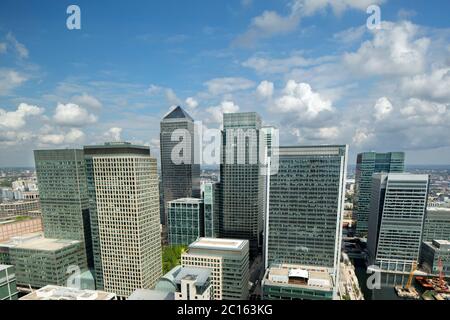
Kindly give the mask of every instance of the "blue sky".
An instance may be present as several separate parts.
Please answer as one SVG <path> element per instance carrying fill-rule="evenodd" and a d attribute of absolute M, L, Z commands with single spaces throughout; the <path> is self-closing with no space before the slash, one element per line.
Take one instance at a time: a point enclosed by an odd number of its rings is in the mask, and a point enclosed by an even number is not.
<path fill-rule="evenodd" d="M 32 149 L 72 147 L 111 140 L 126 140 L 150 145 L 153 153 L 158 154 L 159 121 L 173 105 L 180 104 L 197 120 L 201 120 L 209 127 L 220 127 L 221 112 L 258 111 L 266 122 L 279 127 L 282 144 L 308 144 L 349 143 L 352 163 L 357 152 L 371 150 L 403 150 L 407 152 L 407 163 L 448 164 L 450 160 L 450 24 L 447 14 L 450 10 L 449 1 L 342 0 L 330 1 L 295 0 L 177 1 L 42 1 L 3 0 L 0 4 L 0 166 L 33 164 Z M 378 30 L 368 30 L 366 9 L 371 3 L 381 7 L 382 27 Z M 81 7 L 81 30 L 68 30 L 66 9 L 71 3 Z"/>

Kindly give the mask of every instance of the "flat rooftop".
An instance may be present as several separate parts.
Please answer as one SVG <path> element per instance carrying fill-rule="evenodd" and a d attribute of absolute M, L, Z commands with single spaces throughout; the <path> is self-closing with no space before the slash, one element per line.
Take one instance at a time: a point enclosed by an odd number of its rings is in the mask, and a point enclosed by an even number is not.
<path fill-rule="evenodd" d="M 169 202 L 169 204 L 172 203 L 180 203 L 195 204 L 199 204 L 203 203 L 203 201 L 202 199 L 194 198 L 181 198 Z"/>
<path fill-rule="evenodd" d="M 175 283 L 180 284 L 182 280 L 194 280 L 195 284 L 200 286 L 205 284 L 207 281 L 211 276 L 211 270 L 209 269 L 202 268 L 182 267 L 182 268 L 175 278 Z"/>
<path fill-rule="evenodd" d="M 174 292 L 169 292 L 157 290 L 147 289 L 137 289 L 129 296 L 127 300 L 156 300 L 160 301 L 165 300 L 175 300 L 175 296 Z"/>
<path fill-rule="evenodd" d="M 191 249 L 197 249 L 218 250 L 241 250 L 249 240 L 226 239 L 210 238 L 200 238 L 188 246 Z"/>
<path fill-rule="evenodd" d="M 35 233 L 33 234 L 29 234 L 24 236 L 20 236 L 14 237 L 7 241 L 2 243 L 0 243 L 0 247 L 5 247 L 12 248 L 33 250 L 44 251 L 54 251 L 62 249 L 82 242 L 75 240 L 70 240 L 54 239 L 44 238 L 43 233 Z"/>
<path fill-rule="evenodd" d="M 1 265 L 0 263 L 0 271 L 1 271 L 5 270 L 14 266 L 11 265 Z"/>
<path fill-rule="evenodd" d="M 267 269 L 263 281 L 266 285 L 279 286 L 284 286 L 304 288 L 318 290 L 329 291 L 333 290 L 333 281 L 328 268 L 321 267 L 287 264 L 283 264 L 278 266 L 274 266 Z"/>
<path fill-rule="evenodd" d="M 48 285 L 31 293 L 19 299 L 20 300 L 116 300 L 116 294 L 102 291 L 86 290 L 50 285 Z"/>
<path fill-rule="evenodd" d="M 427 212 L 441 212 L 450 213 L 450 208 L 446 207 L 427 207 Z"/>

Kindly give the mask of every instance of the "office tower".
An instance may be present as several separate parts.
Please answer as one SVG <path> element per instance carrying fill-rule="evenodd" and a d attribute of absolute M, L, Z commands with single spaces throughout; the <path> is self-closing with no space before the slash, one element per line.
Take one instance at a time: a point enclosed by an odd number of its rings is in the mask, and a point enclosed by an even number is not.
<path fill-rule="evenodd" d="M 304 147 L 282 147 L 274 151 L 274 156 L 278 156 L 278 172 L 270 176 L 269 209 L 267 225 L 266 267 L 276 264 L 291 264 L 326 267 L 333 278 L 334 284 L 338 283 L 340 257 L 342 237 L 342 225 L 347 156 L 347 146 L 306 146 Z"/>
<path fill-rule="evenodd" d="M 167 203 L 168 209 L 168 236 L 169 244 L 173 246 L 180 245 L 189 245 L 200 237 L 204 236 L 204 225 L 203 204 L 203 200 L 192 198 L 184 198 L 182 199 L 174 200 Z"/>
<path fill-rule="evenodd" d="M 372 175 L 375 173 L 404 173 L 404 168 L 405 154 L 401 152 L 381 153 L 369 152 L 358 154 L 357 159 L 355 183 L 354 214 L 357 219 L 356 231 L 359 236 L 363 237 L 367 236 L 368 228 L 368 220 L 370 212 L 370 199 L 372 187 Z"/>
<path fill-rule="evenodd" d="M 219 212 L 219 237 L 224 238 L 247 239 L 250 243 L 250 256 L 256 256 L 261 243 L 263 224 L 264 198 L 264 175 L 261 174 L 259 158 L 261 119 L 257 113 L 234 113 L 224 114 L 222 146 L 222 162 L 220 166 L 220 194 L 221 198 Z"/>
<path fill-rule="evenodd" d="M 423 242 L 420 254 L 420 258 L 419 263 L 422 269 L 429 274 L 439 275 L 441 270 L 440 269 L 442 266 L 442 271 L 445 277 L 450 276 L 450 241 L 446 240 L 433 240 L 431 241 Z"/>
<path fill-rule="evenodd" d="M 203 196 L 204 214 L 204 237 L 211 238 L 216 237 L 218 225 L 217 218 L 217 213 L 218 209 L 217 204 L 217 193 L 218 183 L 205 183 L 204 186 Z"/>
<path fill-rule="evenodd" d="M 183 267 L 174 279 L 177 289 L 175 293 L 175 300 L 212 300 L 213 296 L 213 289 L 211 283 L 211 270 L 206 269 Z"/>
<path fill-rule="evenodd" d="M 97 278 L 100 274 L 101 279 L 96 279 L 100 289 L 116 293 L 119 298 L 127 297 L 137 288 L 150 288 L 154 286 L 162 271 L 159 213 L 159 198 L 157 168 L 156 159 L 150 156 L 150 151 L 148 147 L 132 145 L 128 143 L 107 143 L 103 145 L 84 147 L 87 165 L 87 172 L 91 205 L 95 205 L 92 215 L 93 244 L 95 254 L 98 258 L 95 264 Z"/>
<path fill-rule="evenodd" d="M 0 264 L 0 301 L 5 300 L 18 300 L 18 293 L 16 283 L 15 271 L 14 266 L 8 265 L 4 265 Z"/>
<path fill-rule="evenodd" d="M 373 179 L 369 223 L 368 243 L 369 261 L 372 265 L 376 265 L 383 270 L 390 271 L 409 272 L 413 263 L 418 261 L 422 239 L 429 184 L 429 175 L 397 174 L 374 174 Z"/>
<path fill-rule="evenodd" d="M 87 268 L 85 251 L 83 242 L 78 240 L 69 240 L 44 238 L 41 234 L 30 234 L 30 235 L 15 237 L 7 241 L 0 244 L 0 264 L 14 265 L 17 285 L 25 287 L 40 288 L 49 284 L 65 286 L 70 277 L 76 272 L 83 272 Z"/>
<path fill-rule="evenodd" d="M 200 151 L 195 148 L 195 131 L 194 120 L 189 116 L 185 110 L 178 106 L 167 115 L 165 116 L 160 125 L 160 140 L 161 166 L 164 206 L 170 201 L 182 198 L 200 198 L 200 164 L 197 155 Z M 173 159 L 175 152 L 177 156 L 181 155 L 188 161 L 181 163 L 177 163 L 177 159 Z M 165 216 L 161 224 L 167 224 L 167 207 L 163 212 Z M 184 150 L 180 151 L 177 148 L 180 144 L 185 146 Z M 181 129 L 185 133 L 181 139 L 179 133 Z"/>
<path fill-rule="evenodd" d="M 187 253 L 182 254 L 182 265 L 186 267 L 206 268 L 211 270 L 211 282 L 214 292 L 214 300 L 244 300 L 248 299 L 249 267 L 249 242 L 246 240 L 220 239 L 212 238 L 201 238 L 190 245 Z"/>
<path fill-rule="evenodd" d="M 40 197 L 44 231 L 45 237 L 49 238 L 58 239 L 79 240 L 84 242 L 86 251 L 88 266 L 91 270 L 93 267 L 93 258 L 89 207 L 84 156 L 83 150 L 71 149 L 62 149 L 60 150 L 35 150 L 34 154 Z"/>
<path fill-rule="evenodd" d="M 333 300 L 333 280 L 327 268 L 314 267 L 286 264 L 282 264 L 268 268 L 263 278 L 262 283 L 263 300 Z"/>
<path fill-rule="evenodd" d="M 450 240 L 450 208 L 428 207 L 426 215 L 424 228 L 423 241 L 430 242 L 434 240 Z"/>

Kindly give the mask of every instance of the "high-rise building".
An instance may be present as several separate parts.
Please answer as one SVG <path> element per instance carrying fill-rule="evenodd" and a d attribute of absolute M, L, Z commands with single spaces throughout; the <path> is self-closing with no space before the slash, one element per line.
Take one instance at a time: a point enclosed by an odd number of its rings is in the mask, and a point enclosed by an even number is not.
<path fill-rule="evenodd" d="M 360 236 L 367 236 L 368 228 L 368 222 L 370 211 L 370 199 L 372 188 L 372 175 L 375 173 L 404 173 L 404 168 L 405 154 L 401 152 L 381 153 L 369 152 L 358 154 L 357 159 L 355 183 L 354 214 L 357 219 L 356 233 Z"/>
<path fill-rule="evenodd" d="M 430 242 L 434 240 L 450 240 L 450 208 L 432 207 L 428 207 L 427 210 L 425 221 L 423 237 L 423 241 Z"/>
<path fill-rule="evenodd" d="M 221 200 L 219 204 L 219 237 L 224 238 L 245 239 L 250 241 L 250 254 L 255 257 L 262 242 L 262 238 L 264 203 L 264 175 L 260 173 L 261 167 L 259 158 L 261 119 L 257 113 L 232 113 L 224 114 L 222 146 L 222 161 L 220 167 L 220 196 Z"/>
<path fill-rule="evenodd" d="M 195 127 L 193 118 L 184 110 L 178 106 L 167 115 L 165 116 L 160 125 L 160 142 L 162 182 L 164 206 L 170 201 L 182 198 L 200 198 L 200 163 L 195 154 L 201 151 L 195 148 Z M 164 211 L 165 218 L 161 221 L 162 225 L 167 223 L 167 207 Z M 175 154 L 183 159 L 178 164 L 178 159 L 174 159 Z M 184 147 L 182 151 L 177 149 L 180 144 Z"/>
<path fill-rule="evenodd" d="M 442 271 L 445 277 L 450 276 L 450 241 L 446 240 L 433 240 L 430 242 L 423 242 L 420 254 L 420 258 L 419 263 L 422 269 L 429 274 L 439 275 L 442 267 Z"/>
<path fill-rule="evenodd" d="M 55 239 L 62 239 L 83 241 L 85 245 L 88 264 L 88 268 L 93 268 L 93 258 L 89 206 L 86 179 L 85 163 L 83 150 L 71 149 L 62 149 L 60 150 L 35 150 L 34 155 L 39 189 L 43 223 L 45 237 Z"/>
<path fill-rule="evenodd" d="M 173 246 L 180 245 L 189 245 L 199 238 L 204 236 L 204 219 L 203 200 L 194 198 L 184 198 L 182 199 L 174 200 L 167 203 L 168 209 L 168 236 L 169 244 Z"/>
<path fill-rule="evenodd" d="M 278 156 L 278 172 L 268 176 L 270 180 L 269 199 L 269 211 L 266 223 L 267 227 L 265 263 L 266 267 L 285 263 L 328 268 L 334 283 L 338 283 L 339 267 L 342 237 L 342 225 L 347 156 L 347 146 L 307 146 L 303 147 L 281 147 L 277 150 L 273 150 L 274 156 Z"/>
<path fill-rule="evenodd" d="M 217 214 L 218 208 L 217 199 L 217 195 L 218 183 L 206 183 L 203 185 L 204 189 L 203 193 L 204 217 L 204 237 L 211 238 L 216 237 L 217 233 Z"/>
<path fill-rule="evenodd" d="M 378 266 L 381 270 L 403 272 L 410 272 L 413 263 L 418 262 L 422 239 L 429 184 L 429 175 L 401 174 L 391 174 L 374 174 L 373 179 L 369 223 L 368 243 L 369 261 L 372 265 Z"/>
<path fill-rule="evenodd" d="M 141 288 L 153 288 L 162 272 L 159 212 L 159 198 L 157 168 L 156 159 L 150 156 L 149 147 L 137 146 L 126 143 L 107 143 L 99 146 L 88 146 L 84 148 L 87 165 L 87 172 L 91 205 L 95 204 L 95 208 L 92 212 L 92 225 L 94 244 L 94 254 L 100 258 L 96 261 L 96 277 L 101 276 L 100 289 L 116 293 L 119 298 L 124 298 L 128 296 L 135 290 Z"/>
<path fill-rule="evenodd" d="M 211 283 L 214 293 L 214 300 L 244 300 L 248 299 L 249 287 L 248 289 L 249 279 L 249 244 L 247 240 L 220 239 L 214 238 L 201 238 L 190 245 L 187 253 L 182 254 L 182 266 L 187 267 L 206 268 L 211 270 Z"/>
<path fill-rule="evenodd" d="M 15 270 L 14 266 L 8 265 L 4 265 L 0 264 L 0 300 L 18 300 L 18 294 L 17 287 L 16 283 Z"/>

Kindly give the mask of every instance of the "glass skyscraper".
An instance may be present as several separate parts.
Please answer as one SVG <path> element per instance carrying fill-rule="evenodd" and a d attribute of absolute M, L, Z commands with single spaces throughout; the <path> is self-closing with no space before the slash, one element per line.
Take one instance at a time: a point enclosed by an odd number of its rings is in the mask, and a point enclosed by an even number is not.
<path fill-rule="evenodd" d="M 178 106 L 167 115 L 165 116 L 160 125 L 160 140 L 161 166 L 163 197 L 163 201 L 164 207 L 170 201 L 182 198 L 200 198 L 200 163 L 196 163 L 196 152 L 201 152 L 194 147 L 195 143 L 194 134 L 195 130 L 194 121 L 190 115 L 184 110 Z M 185 141 L 186 145 L 186 153 L 182 155 L 189 158 L 189 163 L 178 164 L 173 161 L 172 156 L 176 146 L 180 144 L 180 140 L 172 141 L 172 135 L 177 130 L 185 130 L 189 135 L 190 141 Z M 167 224 L 167 208 L 161 209 L 161 224 Z"/>
<path fill-rule="evenodd" d="M 413 263 L 418 261 L 422 240 L 429 184 L 429 175 L 397 174 L 390 174 L 375 174 L 373 178 L 369 225 L 368 242 L 369 262 L 385 271 L 409 272 Z"/>
<path fill-rule="evenodd" d="M 215 200 L 217 198 L 216 191 L 218 184 L 216 183 L 205 183 L 204 186 L 203 196 L 204 212 L 204 236 L 210 238 L 214 238 L 216 235 L 217 225 L 216 227 L 217 221 L 217 204 Z"/>
<path fill-rule="evenodd" d="M 379 153 L 371 152 L 358 154 L 357 159 L 355 183 L 354 213 L 357 219 L 357 224 L 356 231 L 359 236 L 367 236 L 368 228 L 368 222 L 370 210 L 370 199 L 372 187 L 372 175 L 375 173 L 403 173 L 404 171 L 405 154 L 401 152 Z"/>
<path fill-rule="evenodd" d="M 224 114 L 222 146 L 222 162 L 220 166 L 220 177 L 219 228 L 219 238 L 245 239 L 250 241 L 250 252 L 252 256 L 256 255 L 262 239 L 264 200 L 264 177 L 260 171 L 260 164 L 258 160 L 260 141 L 261 117 L 256 113 L 232 113 Z"/>
<path fill-rule="evenodd" d="M 204 237 L 204 226 L 203 203 L 202 199 L 188 198 L 184 198 L 182 199 L 174 200 L 167 203 L 168 209 L 168 236 L 169 244 L 173 246 L 180 245 L 188 246 L 200 237 Z"/>
<path fill-rule="evenodd" d="M 346 172 L 347 146 L 306 146 L 304 147 L 281 147 L 273 150 L 274 156 L 278 156 L 279 165 L 277 174 L 269 175 L 269 210 L 266 223 L 267 228 L 266 241 L 266 268 L 272 265 L 289 264 L 324 267 L 328 269 L 334 280 L 337 284 L 342 238 L 342 220 Z"/>

